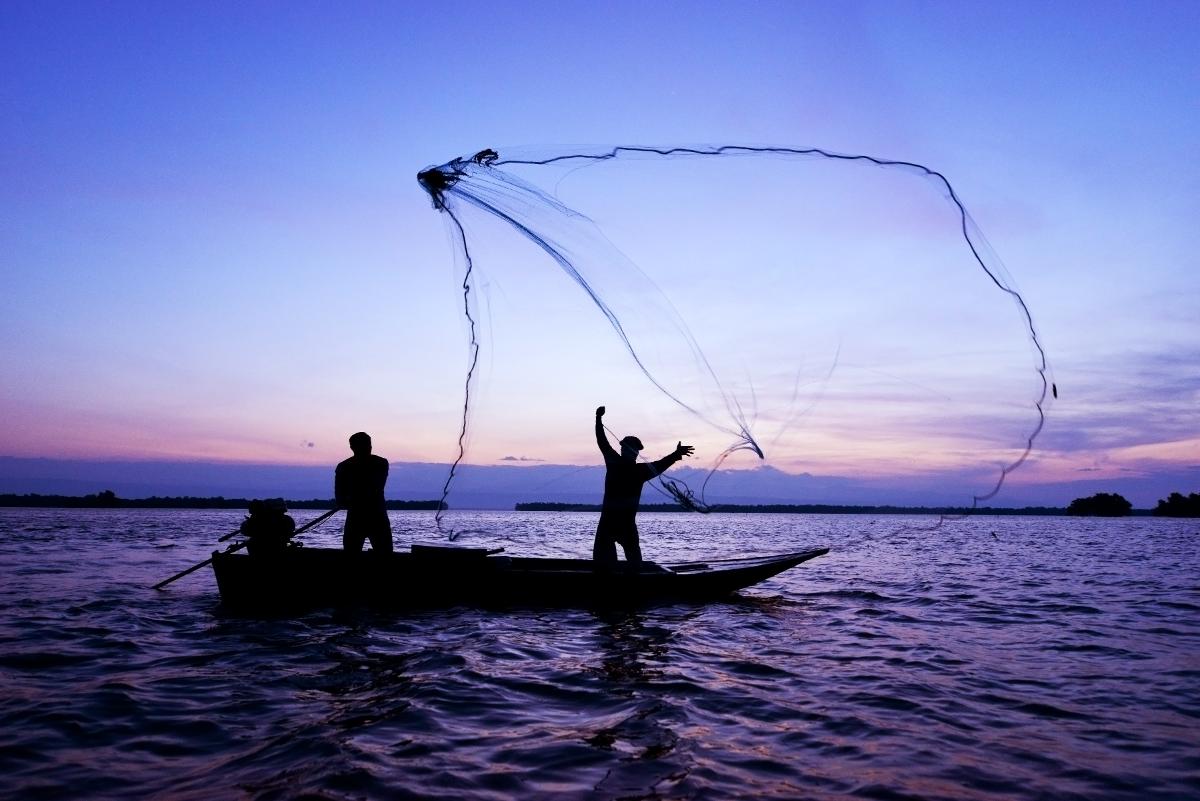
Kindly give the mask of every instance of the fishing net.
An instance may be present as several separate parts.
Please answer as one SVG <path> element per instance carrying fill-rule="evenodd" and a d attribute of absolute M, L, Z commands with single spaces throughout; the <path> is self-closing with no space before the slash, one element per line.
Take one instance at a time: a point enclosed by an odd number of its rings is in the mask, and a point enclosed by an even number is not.
<path fill-rule="evenodd" d="M 462 308 L 471 338 L 462 427 L 446 493 L 467 447 L 484 331 L 478 300 L 503 306 L 508 324 L 492 331 L 487 401 L 494 407 L 479 438 L 502 450 L 506 431 L 538 429 L 552 439 L 575 436 L 587 447 L 591 409 L 605 403 L 624 434 L 653 432 L 663 440 L 692 442 L 708 465 L 699 479 L 665 481 L 661 488 L 686 506 L 704 512 L 720 501 L 723 474 L 767 464 L 786 472 L 874 479 L 923 475 L 944 490 L 940 503 L 975 506 L 997 494 L 1008 474 L 1026 459 L 1041 428 L 1051 383 L 1030 310 L 944 175 L 920 164 L 812 149 L 739 147 L 579 148 L 556 153 L 490 149 L 422 171 L 417 178 L 447 219 L 461 269 Z M 503 333 L 511 331 L 510 347 L 498 356 Z"/>

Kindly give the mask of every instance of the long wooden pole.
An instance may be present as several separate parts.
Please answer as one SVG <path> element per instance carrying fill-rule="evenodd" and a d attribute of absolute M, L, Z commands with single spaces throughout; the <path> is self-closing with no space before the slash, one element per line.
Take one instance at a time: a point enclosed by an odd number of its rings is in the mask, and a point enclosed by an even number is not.
<path fill-rule="evenodd" d="M 152 589 L 161 589 L 167 585 L 211 563 L 212 557 L 205 560 L 182 571 L 154 585 Z M 292 536 L 296 536 L 314 527 L 334 515 L 339 510 L 335 508 L 324 513 L 295 531 Z M 247 542 L 239 542 L 227 547 L 223 553 L 232 553 L 246 546 Z M 228 537 L 221 537 L 222 541 Z"/>
<path fill-rule="evenodd" d="M 240 526 L 239 528 L 224 535 L 219 538 L 217 542 L 224 542 L 241 533 Z"/>
<path fill-rule="evenodd" d="M 153 589 L 161 589 L 167 585 L 209 564 L 214 560 L 210 556 L 209 558 L 178 573 L 154 585 Z M 227 547 L 224 552 L 231 553 L 244 547 L 247 543 L 245 542 L 240 542 Z"/>

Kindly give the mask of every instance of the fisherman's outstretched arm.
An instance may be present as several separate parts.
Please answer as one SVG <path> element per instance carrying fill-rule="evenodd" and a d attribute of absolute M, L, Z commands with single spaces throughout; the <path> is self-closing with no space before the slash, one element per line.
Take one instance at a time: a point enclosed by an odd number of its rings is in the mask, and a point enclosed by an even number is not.
<path fill-rule="evenodd" d="M 597 444 L 603 454 L 615 457 L 618 455 L 607 439 L 602 420 L 605 410 L 605 406 L 601 406 L 596 409 L 595 420 L 595 429 Z"/>
<path fill-rule="evenodd" d="M 694 454 L 694 447 L 686 444 L 686 446 L 679 442 L 676 449 L 671 453 L 664 457 L 654 462 L 650 465 L 654 475 L 658 475 L 664 472 L 670 467 L 685 457 Z"/>

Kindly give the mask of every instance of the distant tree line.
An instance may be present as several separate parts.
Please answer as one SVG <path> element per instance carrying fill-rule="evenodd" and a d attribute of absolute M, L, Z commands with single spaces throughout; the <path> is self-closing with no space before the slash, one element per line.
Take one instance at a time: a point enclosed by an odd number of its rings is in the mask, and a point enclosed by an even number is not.
<path fill-rule="evenodd" d="M 1200 518 L 1200 493 L 1191 493 L 1185 497 L 1181 493 L 1173 492 L 1165 500 L 1160 499 L 1152 514 L 1156 516 L 1191 518 Z"/>
<path fill-rule="evenodd" d="M 1120 494 L 1112 493 L 1098 493 L 1086 498 L 1078 498 L 1072 501 L 1067 510 L 1070 515 L 1117 517 L 1133 514 L 1132 504 Z M 1172 492 L 1167 499 L 1160 499 L 1151 514 L 1155 516 L 1193 518 L 1200 517 L 1200 494 L 1192 493 L 1185 497 L 1181 493 Z"/>
<path fill-rule="evenodd" d="M 1133 510 L 1130 502 L 1117 493 L 1098 493 L 1091 497 L 1074 499 L 1067 508 L 1049 507 L 997 508 L 872 506 L 821 504 L 726 504 L 713 506 L 714 511 L 748 513 L 831 514 L 1002 515 L 1063 515 L 1120 517 L 1147 512 Z M 0 507 L 74 508 L 247 509 L 251 500 L 246 498 L 177 496 L 122 499 L 109 489 L 97 493 L 81 496 L 30 494 L 0 494 Z M 1149 513 L 1155 516 L 1190 518 L 1200 517 L 1200 493 L 1182 494 L 1174 491 Z M 598 512 L 601 505 L 551 502 L 522 502 L 515 505 L 515 511 Z M 447 504 L 434 500 L 386 500 L 388 510 L 435 510 L 449 508 Z M 331 509 L 335 505 L 333 499 L 286 500 L 290 509 Z M 685 512 L 686 508 L 674 503 L 640 504 L 642 512 Z"/>
<path fill-rule="evenodd" d="M 1131 515 L 1133 505 L 1121 495 L 1113 493 L 1098 493 L 1086 498 L 1078 498 L 1072 501 L 1067 510 L 1068 515 L 1085 516 L 1118 517 Z"/>
<path fill-rule="evenodd" d="M 863 506 L 820 504 L 721 504 L 712 506 L 713 511 L 745 513 L 832 514 L 904 514 L 927 515 L 1062 515 L 1066 513 L 1066 509 L 1053 507 L 998 508 L 988 507 L 972 509 L 965 507 L 912 507 L 890 506 Z M 515 505 L 515 511 L 597 512 L 601 509 L 600 505 L 550 502 L 522 502 Z M 639 504 L 639 512 L 683 512 L 688 510 L 678 504 L 664 503 L 660 504 Z"/>
<path fill-rule="evenodd" d="M 588 504 L 549 502 L 519 502 L 514 505 L 514 511 L 590 512 L 598 512 L 602 507 L 598 504 Z M 645 512 L 682 512 L 688 510 L 677 504 L 639 504 L 639 510 Z"/>
<path fill-rule="evenodd" d="M 175 497 L 154 497 L 138 499 L 121 499 L 111 490 L 105 490 L 98 493 L 84 496 L 45 495 L 37 494 L 0 494 L 0 507 L 65 508 L 145 508 L 168 509 L 247 509 L 251 499 L 241 498 L 179 496 Z M 389 510 L 428 510 L 447 509 L 447 505 L 436 500 L 388 500 L 384 503 Z M 328 510 L 334 507 L 334 499 L 285 500 L 289 509 L 315 509 Z"/>

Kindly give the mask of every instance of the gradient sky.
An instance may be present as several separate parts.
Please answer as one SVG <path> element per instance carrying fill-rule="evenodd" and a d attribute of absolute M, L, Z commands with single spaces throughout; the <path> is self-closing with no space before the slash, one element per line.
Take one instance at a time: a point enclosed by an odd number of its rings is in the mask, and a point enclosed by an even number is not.
<path fill-rule="evenodd" d="M 418 170 L 479 149 L 512 145 L 758 143 L 821 147 L 926 163 L 948 175 L 1032 307 L 1063 398 L 1053 405 L 1037 451 L 1013 484 L 1130 478 L 1162 491 L 1200 491 L 1200 264 L 1194 243 L 1199 204 L 1200 7 L 1193 3 L 1015 3 L 566 3 L 197 4 L 8 2 L 0 20 L 0 456 L 328 464 L 344 456 L 347 433 L 367 428 L 390 460 L 447 461 L 453 457 L 467 348 L 448 230 L 413 179 Z M 469 459 L 486 465 L 510 456 L 572 464 L 591 464 L 590 406 L 622 400 L 599 395 L 632 380 L 618 353 L 599 358 L 594 388 L 566 411 L 552 384 L 516 391 L 499 354 L 489 356 Z M 511 318 L 540 319 L 537 301 L 514 274 L 498 277 L 487 302 Z M 546 322 L 497 337 L 517 360 L 546 340 Z M 778 464 L 793 471 L 854 473 L 852 459 L 820 463 L 791 452 Z M 921 461 L 906 452 L 893 460 L 897 483 Z M 540 351 L 551 375 L 571 354 Z M 679 425 L 672 421 L 651 448 L 665 451 Z M 653 421 L 630 413 L 621 421 L 652 431 Z"/>

